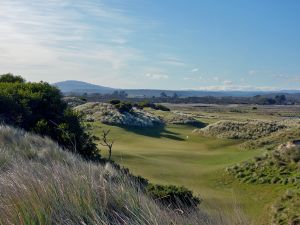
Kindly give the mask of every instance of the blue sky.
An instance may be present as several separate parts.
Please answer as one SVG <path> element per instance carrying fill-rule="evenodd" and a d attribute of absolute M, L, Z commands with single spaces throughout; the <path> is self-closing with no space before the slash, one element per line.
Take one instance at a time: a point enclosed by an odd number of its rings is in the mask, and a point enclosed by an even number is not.
<path fill-rule="evenodd" d="M 10 72 L 24 76 L 28 81 L 38 81 L 43 80 L 51 83 L 64 80 L 80 80 L 106 86 L 125 88 L 188 89 L 205 90 L 259 90 L 300 89 L 300 1 L 296 0 L 227 0 L 190 0 L 186 1 L 164 0 L 58 0 L 0 0 L 0 73 Z"/>

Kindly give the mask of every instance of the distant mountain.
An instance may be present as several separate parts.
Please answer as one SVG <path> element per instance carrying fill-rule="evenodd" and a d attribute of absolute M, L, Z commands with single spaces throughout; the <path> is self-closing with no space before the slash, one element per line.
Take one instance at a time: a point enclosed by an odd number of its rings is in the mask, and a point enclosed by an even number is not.
<path fill-rule="evenodd" d="M 100 94 L 112 93 L 115 89 L 109 87 L 99 86 L 101 85 L 96 85 L 85 82 L 73 80 L 69 80 L 65 81 L 59 82 L 52 84 L 57 87 L 64 93 L 102 93 Z"/>
<path fill-rule="evenodd" d="M 108 94 L 114 91 L 119 90 L 123 90 L 131 97 L 153 97 L 151 96 L 159 97 L 162 92 L 165 92 L 168 96 L 172 96 L 176 93 L 179 97 L 201 97 L 205 96 L 222 97 L 226 97 L 230 96 L 235 97 L 251 97 L 257 95 L 265 95 L 274 96 L 277 94 L 284 94 L 299 98 L 300 90 L 267 91 L 214 91 L 192 90 L 170 90 L 148 89 L 118 89 L 91 84 L 86 82 L 72 80 L 62 81 L 63 82 L 54 83 L 53 85 L 58 87 L 64 94 L 76 93 L 80 94 L 85 93 L 91 94 L 92 93 Z"/>

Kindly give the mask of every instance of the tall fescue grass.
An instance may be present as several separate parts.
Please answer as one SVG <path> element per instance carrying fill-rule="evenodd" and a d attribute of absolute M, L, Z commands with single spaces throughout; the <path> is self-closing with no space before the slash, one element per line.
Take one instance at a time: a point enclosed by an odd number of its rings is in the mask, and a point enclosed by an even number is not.
<path fill-rule="evenodd" d="M 211 216 L 198 209 L 176 209 L 160 205 L 156 200 L 148 197 L 143 190 L 141 185 L 129 176 L 108 163 L 104 165 L 98 163 L 85 161 L 78 156 L 61 149 L 58 145 L 49 139 L 30 134 L 10 127 L 0 126 L 0 224 L 38 224 L 42 225 L 59 224 L 69 225 L 74 224 L 147 224 L 151 225 L 160 224 L 231 224 L 248 224 L 239 210 L 235 215 L 226 216 L 219 212 Z"/>
<path fill-rule="evenodd" d="M 219 121 L 204 128 L 196 130 L 193 132 L 211 136 L 215 136 L 220 138 L 241 139 L 246 139 L 255 140 L 259 138 L 263 137 L 277 131 L 287 128 L 288 127 L 284 125 L 275 121 L 271 122 L 270 121 L 250 120 L 245 122 L 239 121 L 227 121 Z"/>
<path fill-rule="evenodd" d="M 287 129 L 285 129 L 279 130 L 256 140 L 249 140 L 241 144 L 241 148 L 244 149 L 264 149 L 271 150 L 276 149 L 277 146 L 284 143 L 291 141 L 300 139 L 300 125 L 292 127 L 292 126 Z"/>

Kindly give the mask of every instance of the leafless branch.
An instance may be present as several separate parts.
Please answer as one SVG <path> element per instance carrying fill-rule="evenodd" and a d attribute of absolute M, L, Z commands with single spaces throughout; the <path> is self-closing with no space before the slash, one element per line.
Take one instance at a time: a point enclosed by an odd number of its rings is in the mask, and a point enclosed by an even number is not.
<path fill-rule="evenodd" d="M 114 142 L 114 140 L 110 138 L 109 137 L 110 131 L 109 129 L 107 130 L 102 130 L 102 132 L 99 144 L 108 148 L 109 154 L 108 160 L 109 159 L 110 161 L 112 153 L 112 149 Z"/>

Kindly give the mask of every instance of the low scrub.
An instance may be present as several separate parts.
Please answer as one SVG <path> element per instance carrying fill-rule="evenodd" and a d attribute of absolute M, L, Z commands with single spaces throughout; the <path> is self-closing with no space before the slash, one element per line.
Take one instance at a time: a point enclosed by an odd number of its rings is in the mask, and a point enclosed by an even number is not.
<path fill-rule="evenodd" d="M 187 125 L 191 125 L 198 128 L 204 127 L 207 124 L 205 124 L 193 117 L 193 115 L 177 111 L 162 111 L 148 110 L 152 113 L 160 118 L 164 123 L 169 124 Z"/>
<path fill-rule="evenodd" d="M 68 97 L 64 97 L 63 100 L 65 102 L 69 105 L 67 106 L 74 107 L 75 107 L 79 105 L 83 104 L 87 102 L 86 98 L 82 97 L 76 97 L 66 96 Z"/>
<path fill-rule="evenodd" d="M 279 198 L 272 208 L 272 220 L 273 224 L 284 225 L 288 224 L 295 225 L 299 225 L 300 223 L 300 189 L 296 190 L 287 190 L 285 194 Z"/>
<path fill-rule="evenodd" d="M 133 105 L 129 102 L 123 102 L 117 99 L 112 99 L 114 100 L 110 100 L 109 103 L 115 107 L 120 113 L 128 112 L 132 112 L 133 108 Z"/>
<path fill-rule="evenodd" d="M 190 209 L 168 207 L 145 194 L 141 184 L 126 173 L 111 164 L 102 165 L 98 163 L 87 161 L 75 155 L 63 150 L 55 143 L 49 139 L 30 134 L 23 131 L 1 126 L 0 131 L 0 210 L 0 224 L 41 224 L 45 225 L 58 224 L 64 225 L 81 224 L 109 224 L 113 225 L 124 224 L 150 224 L 163 224 L 200 224 L 204 225 L 223 224 L 248 224 L 244 221 L 236 221 L 237 215 L 230 218 L 221 216 L 211 217 L 197 209 L 189 210 Z M 165 193 L 190 193 L 185 190 L 172 188 Z"/>
<path fill-rule="evenodd" d="M 276 146 L 280 145 L 280 144 L 288 142 L 293 140 L 300 139 L 300 127 L 297 123 L 296 126 L 290 126 L 286 129 L 282 129 L 260 138 L 256 140 L 249 140 L 241 144 L 241 148 L 244 149 L 261 149 L 272 150 L 276 148 Z"/>
<path fill-rule="evenodd" d="M 131 103 L 130 103 L 123 102 L 119 103 L 115 105 L 116 109 L 119 109 L 117 110 L 121 113 L 129 112 L 128 113 L 132 112 L 133 107 Z"/>
<path fill-rule="evenodd" d="M 277 131 L 287 128 L 287 126 L 277 122 L 261 121 L 248 121 L 244 122 L 236 121 L 220 121 L 210 125 L 202 129 L 195 130 L 194 132 L 199 133 L 204 135 L 215 136 L 220 138 L 241 139 L 246 139 L 255 140 L 259 138 L 263 137 Z"/>
<path fill-rule="evenodd" d="M 168 111 L 172 111 L 169 108 L 161 104 L 158 104 L 152 103 L 148 101 L 143 101 L 134 105 L 136 106 L 134 107 L 137 107 L 141 109 L 148 108 L 150 108 L 155 110 Z"/>
<path fill-rule="evenodd" d="M 277 184 L 286 186 L 289 190 L 275 202 L 272 208 L 272 224 L 281 225 L 291 224 L 292 225 L 300 225 L 300 219 L 299 206 L 300 200 L 300 147 L 289 143 L 288 144 L 279 146 L 278 149 L 268 153 L 264 156 L 258 157 L 252 160 L 227 168 L 228 172 L 242 182 L 257 184 Z"/>
<path fill-rule="evenodd" d="M 171 206 L 174 208 L 187 207 L 197 207 L 197 205 L 201 202 L 200 198 L 193 196 L 193 192 L 184 187 L 179 187 L 172 185 L 159 185 L 149 184 L 147 187 L 147 191 L 150 196 L 151 196 L 156 200 L 163 203 L 164 205 Z"/>
<path fill-rule="evenodd" d="M 300 187 L 300 148 L 296 146 L 289 147 L 287 146 L 280 146 L 278 149 L 268 153 L 265 156 L 257 157 L 256 158 L 228 168 L 227 171 L 233 175 L 238 179 L 243 182 L 250 183 L 259 183 L 280 184 L 284 185 L 289 184 Z"/>
<path fill-rule="evenodd" d="M 115 102 L 115 105 L 106 103 L 90 102 L 85 104 L 75 107 L 75 110 L 81 113 L 86 117 L 87 121 L 99 121 L 106 124 L 133 127 L 148 127 L 163 126 L 163 122 L 156 116 L 150 113 L 140 109 L 134 108 L 128 103 L 121 103 Z"/>

